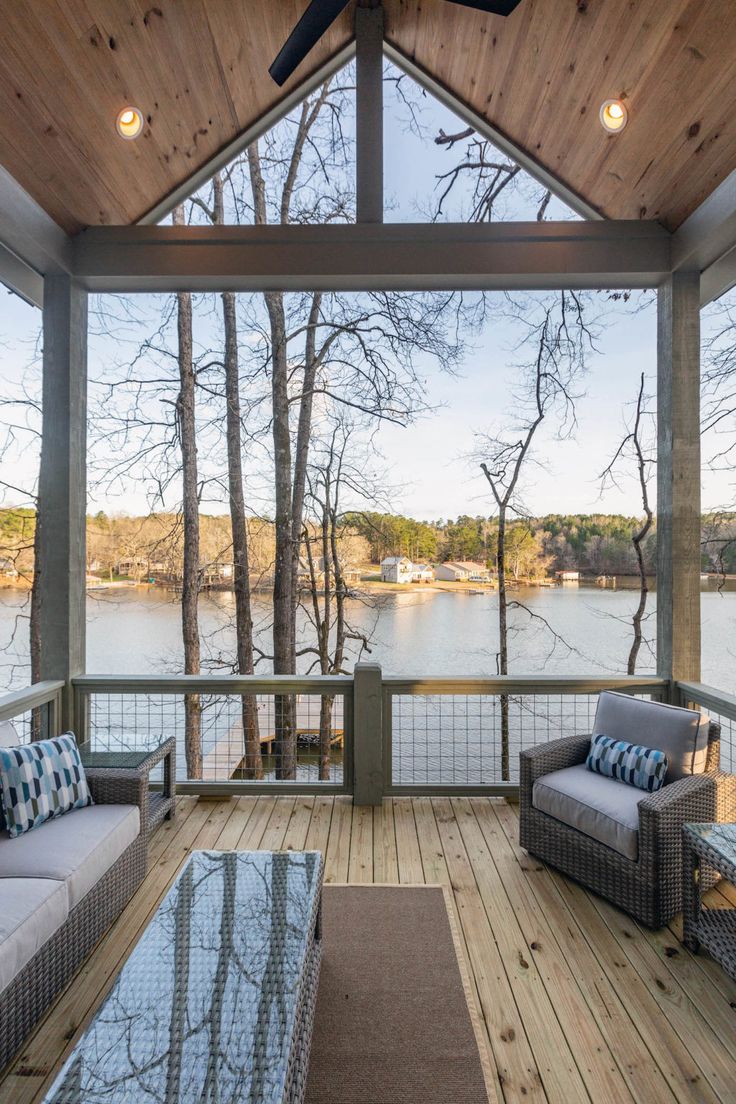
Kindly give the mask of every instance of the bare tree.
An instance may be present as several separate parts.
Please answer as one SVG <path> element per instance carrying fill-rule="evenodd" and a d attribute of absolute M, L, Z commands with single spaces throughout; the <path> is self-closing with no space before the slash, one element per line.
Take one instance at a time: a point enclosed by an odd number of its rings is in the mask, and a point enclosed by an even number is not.
<path fill-rule="evenodd" d="M 369 492 L 364 453 L 357 447 L 353 427 L 344 418 L 340 418 L 321 442 L 318 454 L 313 460 L 308 473 L 307 512 L 302 541 L 306 562 L 306 613 L 312 625 L 314 641 L 300 649 L 299 655 L 315 656 L 311 669 L 317 668 L 322 675 L 342 674 L 347 672 L 347 646 L 352 643 L 358 658 L 370 650 L 369 634 L 351 624 L 348 611 L 348 599 L 357 596 L 348 584 L 346 574 L 348 567 L 343 538 L 346 527 L 341 496 L 346 489 L 365 497 Z M 329 781 L 333 733 L 332 719 L 334 695 L 323 695 L 321 699 L 319 734 L 319 778 Z"/>
<path fill-rule="evenodd" d="M 509 610 L 522 604 L 508 601 L 506 537 L 509 517 L 524 515 L 520 494 L 520 481 L 525 467 L 530 461 L 533 443 L 542 424 L 554 414 L 558 436 L 568 436 L 575 427 L 575 385 L 585 366 L 585 354 L 591 340 L 590 330 L 585 320 L 580 296 L 573 292 L 562 292 L 559 297 L 546 300 L 542 305 L 539 318 L 534 324 L 527 315 L 528 331 L 524 339 L 524 347 L 534 347 L 534 359 L 520 366 L 521 389 L 516 394 L 517 419 L 507 428 L 478 436 L 474 455 L 490 488 L 497 511 L 498 637 L 497 674 L 509 674 Z M 500 695 L 501 718 L 501 761 L 502 779 L 510 778 L 509 747 L 509 696 Z"/>
<path fill-rule="evenodd" d="M 201 662 L 198 608 L 200 584 L 199 528 L 199 498 L 195 404 L 196 381 L 193 359 L 192 294 L 187 292 L 181 292 L 176 295 L 177 312 L 178 356 L 180 384 L 177 402 L 177 424 L 182 466 L 182 508 L 184 535 L 181 606 L 185 674 L 199 674 Z M 199 694 L 187 694 L 185 698 L 185 750 L 188 778 L 199 779 L 202 774 L 201 718 L 201 702 Z M 183 225 L 185 221 L 184 209 L 180 206 L 173 213 L 173 225 Z"/>
<path fill-rule="evenodd" d="M 612 484 L 617 485 L 617 467 L 625 459 L 632 458 L 635 465 L 644 516 L 641 525 L 632 532 L 631 538 L 635 553 L 639 583 L 639 599 L 632 617 L 633 636 L 627 662 L 627 675 L 635 674 L 639 653 L 644 642 L 643 629 L 649 590 L 645 557 L 645 541 L 653 526 L 653 512 L 650 505 L 648 484 L 651 470 L 656 461 L 651 452 L 651 443 L 647 440 L 646 423 L 651 417 L 650 412 L 646 410 L 645 376 L 642 372 L 631 426 L 619 444 L 610 462 L 601 474 L 602 487 Z"/>

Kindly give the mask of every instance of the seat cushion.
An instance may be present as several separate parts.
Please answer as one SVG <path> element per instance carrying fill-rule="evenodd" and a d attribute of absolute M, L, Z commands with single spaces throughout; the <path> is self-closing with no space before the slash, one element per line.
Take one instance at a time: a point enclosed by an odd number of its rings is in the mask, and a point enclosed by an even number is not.
<path fill-rule="evenodd" d="M 100 804 L 72 811 L 57 819 L 51 820 L 16 838 L 0 837 L 0 878 L 30 877 L 40 879 L 55 879 L 67 883 L 70 910 L 75 907 L 138 835 L 140 830 L 139 808 L 135 805 Z"/>
<path fill-rule="evenodd" d="M 66 883 L 44 878 L 9 877 L 0 879 L 0 993 L 4 990 L 35 954 L 68 918 L 68 896 Z"/>
<path fill-rule="evenodd" d="M 709 717 L 697 711 L 640 699 L 612 691 L 604 691 L 599 696 L 592 736 L 603 734 L 615 740 L 664 751 L 668 761 L 665 785 L 688 775 L 703 773 L 706 767 Z"/>
<path fill-rule="evenodd" d="M 532 803 L 535 808 L 576 829 L 634 861 L 638 858 L 639 802 L 647 796 L 640 790 L 622 782 L 593 773 L 583 763 L 545 775 L 536 781 L 533 788 Z"/>

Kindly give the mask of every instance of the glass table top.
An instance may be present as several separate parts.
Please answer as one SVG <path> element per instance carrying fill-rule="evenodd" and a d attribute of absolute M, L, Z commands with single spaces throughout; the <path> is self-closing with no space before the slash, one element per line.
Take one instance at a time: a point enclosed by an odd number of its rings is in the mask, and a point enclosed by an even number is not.
<path fill-rule="evenodd" d="M 46 1098 L 46 1104 L 131 1104 L 138 1101 L 195 1102 L 282 1102 L 292 1039 L 297 1026 L 298 998 L 323 876 L 320 852 L 227 852 L 195 851 L 155 914 L 99 1011 L 71 1054 Z"/>
<path fill-rule="evenodd" d="M 736 824 L 720 823 L 705 823 L 703 824 L 689 824 L 688 829 L 695 835 L 705 842 L 727 861 L 736 865 Z"/>

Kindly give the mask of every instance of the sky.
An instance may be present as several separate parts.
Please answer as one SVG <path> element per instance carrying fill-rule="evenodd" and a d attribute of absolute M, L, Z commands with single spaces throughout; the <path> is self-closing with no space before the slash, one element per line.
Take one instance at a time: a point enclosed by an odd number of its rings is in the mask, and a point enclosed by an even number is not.
<path fill-rule="evenodd" d="M 487 486 L 476 462 L 466 459 L 478 434 L 509 419 L 515 409 L 515 329 L 499 315 L 504 300 L 500 294 L 490 297 L 491 319 L 477 335 L 458 373 L 445 376 L 428 364 L 417 364 L 424 381 L 426 403 L 433 411 L 406 428 L 385 424 L 375 440 L 391 484 L 393 510 L 426 520 L 492 512 Z M 641 508 L 636 480 L 629 478 L 601 493 L 599 476 L 618 445 L 637 392 L 641 371 L 647 375 L 647 391 L 653 392 L 656 367 L 656 307 L 653 293 L 635 293 L 629 305 L 613 304 L 599 297 L 606 322 L 589 365 L 578 404 L 578 429 L 572 438 L 560 442 L 551 432 L 542 431 L 535 446 L 536 463 L 524 489 L 524 505 L 531 514 L 591 512 L 639 513 Z M 435 195 L 439 177 L 457 157 L 433 143 L 431 135 L 461 131 L 466 126 L 438 102 L 409 89 L 419 122 L 414 125 L 393 81 L 385 84 L 385 183 L 388 221 L 422 221 Z M 38 393 L 37 339 L 41 313 L 0 290 L 0 391 L 4 397 L 21 398 L 25 389 Z M 18 428 L 0 437 L 0 479 L 16 488 L 4 491 L 5 505 L 23 502 L 20 490 L 33 488 L 37 469 L 37 443 L 33 435 Z M 99 491 L 90 495 L 89 512 L 103 509 L 134 514 L 148 511 L 144 489 L 131 487 L 114 499 Z M 704 506 L 719 506 L 731 501 L 734 492 L 727 474 L 704 471 Z M 109 350 L 98 340 L 91 346 L 90 373 L 98 372 Z M 576 217 L 555 199 L 546 213 L 551 218 Z M 521 212 L 532 219 L 540 190 L 530 182 L 528 211 Z M 21 427 L 28 412 L 19 406 L 13 409 L 16 427 Z M 226 512 L 226 501 L 208 503 L 208 512 Z M 461 188 L 459 206 L 468 203 Z M 460 210 L 449 204 L 448 217 Z"/>

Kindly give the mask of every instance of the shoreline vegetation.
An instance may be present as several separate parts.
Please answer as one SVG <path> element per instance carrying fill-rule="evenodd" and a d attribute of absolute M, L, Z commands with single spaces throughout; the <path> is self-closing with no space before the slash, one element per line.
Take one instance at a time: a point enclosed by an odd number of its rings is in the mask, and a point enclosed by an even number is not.
<path fill-rule="evenodd" d="M 347 512 L 341 515 L 337 540 L 339 560 L 350 572 L 347 590 L 386 593 L 436 591 L 479 593 L 498 588 L 495 566 L 499 521 L 492 517 L 462 515 L 455 520 L 421 521 L 400 515 L 371 512 Z M 627 587 L 639 585 L 632 537 L 641 524 L 641 517 L 603 514 L 550 514 L 509 521 L 505 539 L 506 583 L 508 587 L 578 585 L 557 579 L 557 572 L 579 572 L 580 583 Z M 149 584 L 174 591 L 181 587 L 183 540 L 181 514 L 164 512 L 140 516 L 99 513 L 87 517 L 88 590 Z M 27 507 L 0 508 L 0 587 L 32 587 L 35 510 Z M 232 590 L 232 537 L 228 515 L 201 515 L 200 520 L 200 591 Z M 492 574 L 490 582 L 433 580 L 419 583 L 392 583 L 380 581 L 380 563 L 385 557 L 400 555 L 430 565 L 459 561 L 473 561 L 486 566 Z M 701 571 L 722 583 L 736 578 L 736 513 L 703 514 Z M 253 517 L 246 521 L 250 550 L 250 586 L 255 593 L 272 591 L 275 542 L 273 521 Z M 656 559 L 656 524 L 647 536 L 643 551 L 648 575 L 654 579 Z"/>

